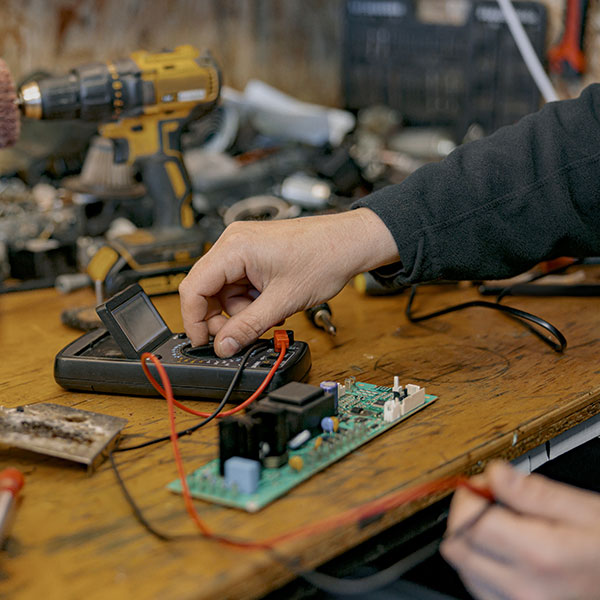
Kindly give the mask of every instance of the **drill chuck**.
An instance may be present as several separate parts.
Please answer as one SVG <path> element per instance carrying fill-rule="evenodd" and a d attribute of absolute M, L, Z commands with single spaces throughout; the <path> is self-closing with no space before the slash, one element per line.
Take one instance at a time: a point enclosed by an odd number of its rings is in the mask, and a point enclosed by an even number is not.
<path fill-rule="evenodd" d="M 205 113 L 217 100 L 220 90 L 220 73 L 210 54 L 201 55 L 193 46 L 179 46 L 172 52 L 153 54 L 143 51 L 135 52 L 130 57 L 103 63 L 92 63 L 75 68 L 66 75 L 49 77 L 27 83 L 19 91 L 19 105 L 24 116 L 36 119 L 80 119 L 92 121 L 105 122 L 124 117 L 139 117 L 145 114 L 166 114 L 178 111 L 189 113 L 195 108 Z"/>
<path fill-rule="evenodd" d="M 96 63 L 82 66 L 63 76 L 49 77 L 25 84 L 19 92 L 19 100 L 22 112 L 27 117 L 38 119 L 79 119 L 91 121 L 108 121 L 115 113 L 118 106 L 121 110 L 137 108 L 152 102 L 154 95 L 152 89 L 144 95 L 144 83 L 139 75 L 139 70 L 132 59 L 124 59 L 111 64 L 111 69 L 108 64 Z M 118 85 L 114 83 L 118 77 Z"/>

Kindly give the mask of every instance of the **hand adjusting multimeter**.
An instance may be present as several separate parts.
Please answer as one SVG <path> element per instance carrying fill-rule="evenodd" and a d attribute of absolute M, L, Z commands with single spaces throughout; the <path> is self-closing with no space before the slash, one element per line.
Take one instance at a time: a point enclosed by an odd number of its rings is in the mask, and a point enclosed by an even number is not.
<path fill-rule="evenodd" d="M 87 333 L 65 347 L 55 358 L 54 375 L 57 382 L 66 389 L 93 392 L 157 396 L 156 392 L 143 373 L 139 359 L 144 352 L 151 352 L 159 357 L 169 376 L 174 395 L 221 400 L 242 359 L 242 353 L 226 359 L 220 358 L 214 353 L 213 346 L 193 347 L 184 333 L 172 333 L 149 298 L 138 284 L 133 284 L 96 308 L 105 327 Z M 233 401 L 245 399 L 258 388 L 279 355 L 274 349 L 272 340 L 266 340 L 252 352 L 231 397 Z M 306 378 L 311 366 L 310 350 L 305 342 L 294 340 L 292 332 L 288 331 L 290 345 L 281 364 L 266 389 L 266 393 L 291 381 L 300 381 Z M 159 380 L 155 366 L 148 364 L 153 376 Z"/>

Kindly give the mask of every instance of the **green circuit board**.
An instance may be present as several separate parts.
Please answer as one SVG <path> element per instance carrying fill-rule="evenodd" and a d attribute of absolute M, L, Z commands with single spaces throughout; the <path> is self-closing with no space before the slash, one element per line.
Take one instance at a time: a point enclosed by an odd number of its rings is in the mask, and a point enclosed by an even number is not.
<path fill-rule="evenodd" d="M 236 488 L 228 487 L 219 472 L 219 460 L 215 459 L 186 476 L 192 497 L 252 512 L 256 512 L 301 483 L 352 452 L 357 448 L 433 403 L 438 397 L 425 394 L 424 401 L 392 422 L 383 422 L 384 402 L 394 397 L 391 388 L 353 381 L 339 398 L 338 409 L 339 429 L 334 433 L 322 433 L 313 437 L 297 450 L 290 450 L 288 463 L 278 468 L 263 468 L 257 490 L 251 494 L 240 493 Z M 299 470 L 292 468 L 289 462 L 295 455 L 301 458 L 302 466 Z M 172 492 L 181 493 L 181 482 L 177 480 L 170 483 L 168 487 Z"/>

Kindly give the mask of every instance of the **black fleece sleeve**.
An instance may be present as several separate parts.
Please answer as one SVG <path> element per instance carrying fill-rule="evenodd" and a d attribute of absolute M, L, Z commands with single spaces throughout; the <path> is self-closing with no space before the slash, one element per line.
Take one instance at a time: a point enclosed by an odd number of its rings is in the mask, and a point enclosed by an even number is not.
<path fill-rule="evenodd" d="M 380 217 L 393 234 L 401 260 L 395 279 L 401 285 L 440 278 L 453 280 L 507 277 L 523 271 L 542 260 L 560 256 L 600 256 L 600 83 L 587 87 L 578 99 L 550 103 L 537 113 L 525 117 L 515 125 L 503 128 L 487 138 L 457 148 L 443 161 L 424 166 L 400 184 L 383 189 L 360 200 L 355 206 L 368 207 Z"/>

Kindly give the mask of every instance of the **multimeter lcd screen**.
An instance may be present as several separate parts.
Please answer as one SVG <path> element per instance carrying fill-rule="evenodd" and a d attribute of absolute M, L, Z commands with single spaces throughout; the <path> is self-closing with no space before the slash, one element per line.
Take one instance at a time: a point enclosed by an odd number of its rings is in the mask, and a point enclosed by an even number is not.
<path fill-rule="evenodd" d="M 137 294 L 112 311 L 112 315 L 125 335 L 136 350 L 139 351 L 164 332 L 169 330 L 167 326 L 147 297 L 142 294 Z"/>

